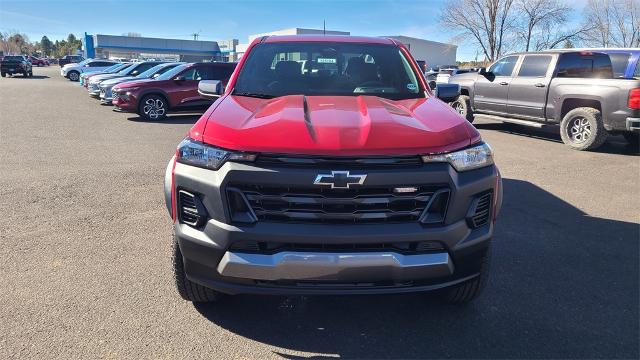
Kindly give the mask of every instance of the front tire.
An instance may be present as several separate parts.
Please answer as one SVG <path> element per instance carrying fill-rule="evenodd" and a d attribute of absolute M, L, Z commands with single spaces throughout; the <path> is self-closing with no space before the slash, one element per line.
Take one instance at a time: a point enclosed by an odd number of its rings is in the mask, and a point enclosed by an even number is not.
<path fill-rule="evenodd" d="M 79 72 L 75 71 L 71 71 L 68 75 L 69 80 L 76 82 L 79 81 Z"/>
<path fill-rule="evenodd" d="M 457 99 L 450 103 L 451 107 L 468 121 L 473 124 L 474 118 L 474 114 L 471 105 L 470 101 L 470 97 L 466 95 L 459 95 Z"/>
<path fill-rule="evenodd" d="M 219 300 L 222 294 L 213 290 L 190 281 L 186 276 L 183 257 L 181 253 L 177 239 L 174 233 L 173 240 L 173 269 L 176 288 L 179 295 L 185 300 L 193 302 L 213 302 Z"/>
<path fill-rule="evenodd" d="M 480 274 L 473 279 L 453 287 L 445 291 L 443 295 L 443 300 L 448 303 L 458 305 L 469 303 L 479 297 L 485 287 L 488 280 L 489 274 L 491 248 L 486 250 L 486 251 L 481 260 Z"/>
<path fill-rule="evenodd" d="M 4 77 L 2 78 L 6 77 L 6 73 L 2 72 L 1 74 L 0 72 L 1 77 Z"/>
<path fill-rule="evenodd" d="M 33 72 L 31 71 L 29 71 L 28 76 L 28 77 L 32 78 L 30 77 L 33 77 Z"/>
<path fill-rule="evenodd" d="M 607 138 L 608 134 L 603 124 L 601 112 L 595 108 L 585 107 L 579 107 L 570 111 L 565 115 L 560 124 L 560 134 L 563 142 L 573 149 L 582 151 L 593 150 L 603 145 Z"/>
<path fill-rule="evenodd" d="M 143 97 L 139 105 L 138 114 L 144 119 L 149 121 L 162 120 L 166 117 L 168 108 L 168 104 L 164 97 L 157 95 L 148 95 Z"/>

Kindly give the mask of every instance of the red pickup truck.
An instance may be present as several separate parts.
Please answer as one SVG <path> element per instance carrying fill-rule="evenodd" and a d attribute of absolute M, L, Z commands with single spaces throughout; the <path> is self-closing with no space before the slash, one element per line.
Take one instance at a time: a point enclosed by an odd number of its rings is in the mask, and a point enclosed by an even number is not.
<path fill-rule="evenodd" d="M 402 44 L 391 39 L 344 36 L 277 36 L 257 38 L 251 45 L 226 86 L 218 81 L 200 81 L 199 93 L 217 100 L 190 130 L 166 168 L 164 196 L 174 227 L 173 271 L 178 293 L 187 301 L 214 301 L 224 294 L 371 294 L 437 291 L 450 303 L 465 303 L 477 297 L 487 281 L 493 226 L 502 203 L 502 183 L 489 146 L 483 142 L 477 130 L 444 102 L 456 98 L 459 93 L 431 92 L 416 62 Z"/>

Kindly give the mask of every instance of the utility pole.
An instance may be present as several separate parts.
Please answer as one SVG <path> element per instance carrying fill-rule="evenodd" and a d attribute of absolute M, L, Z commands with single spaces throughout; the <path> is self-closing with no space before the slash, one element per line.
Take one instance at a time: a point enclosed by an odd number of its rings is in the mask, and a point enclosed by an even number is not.
<path fill-rule="evenodd" d="M 326 35 L 326 22 L 323 18 L 323 35 Z"/>
<path fill-rule="evenodd" d="M 193 40 L 198 40 L 199 34 L 200 33 L 194 33 L 190 35 L 194 36 L 193 37 Z"/>

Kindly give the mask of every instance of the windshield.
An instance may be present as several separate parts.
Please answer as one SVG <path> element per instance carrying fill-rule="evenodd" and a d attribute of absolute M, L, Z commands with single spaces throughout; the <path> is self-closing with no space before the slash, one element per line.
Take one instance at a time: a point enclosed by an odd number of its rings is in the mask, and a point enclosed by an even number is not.
<path fill-rule="evenodd" d="M 236 82 L 233 93 L 239 95 L 265 97 L 275 97 L 289 95 L 342 95 L 346 96 L 373 95 L 391 99 L 403 99 L 424 97 L 424 92 L 408 60 L 397 46 L 378 44 L 342 43 L 318 42 L 292 42 L 288 43 L 264 43 L 256 45 L 248 55 Z"/>
<path fill-rule="evenodd" d="M 6 61 L 22 61 L 25 59 L 21 56 L 5 56 L 4 59 Z"/>
<path fill-rule="evenodd" d="M 168 71 L 156 78 L 156 80 L 168 80 L 172 79 L 178 74 L 188 67 L 190 65 L 188 64 L 182 64 Z"/>
<path fill-rule="evenodd" d="M 117 63 L 119 64 L 115 64 L 103 70 L 103 72 L 107 72 L 116 71 L 120 68 L 126 64 Z"/>
<path fill-rule="evenodd" d="M 84 60 L 76 64 L 75 66 L 82 66 L 93 60 L 94 59 L 87 59 L 85 60 Z"/>
<path fill-rule="evenodd" d="M 164 73 L 168 71 L 172 68 L 176 66 L 178 64 L 170 64 L 162 63 L 164 64 L 159 64 L 141 73 L 134 78 L 141 79 L 145 79 L 150 78 L 157 73 L 160 74 Z"/>
<path fill-rule="evenodd" d="M 117 74 L 122 75 L 128 75 L 130 69 L 131 70 L 136 64 L 134 63 L 130 63 L 120 69 L 117 73 Z"/>

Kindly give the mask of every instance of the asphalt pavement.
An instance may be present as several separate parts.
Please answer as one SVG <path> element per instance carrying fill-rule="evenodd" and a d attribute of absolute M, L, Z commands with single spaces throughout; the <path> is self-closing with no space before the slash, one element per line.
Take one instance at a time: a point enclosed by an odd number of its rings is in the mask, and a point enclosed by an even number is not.
<path fill-rule="evenodd" d="M 213 305 L 195 305 L 182 301 L 174 290 L 170 261 L 171 223 L 164 205 L 162 186 L 165 165 L 198 115 L 174 115 L 162 122 L 148 122 L 128 114 L 116 113 L 89 97 L 83 88 L 59 76 L 59 67 L 34 68 L 34 78 L 0 78 L 0 358 L 92 359 L 97 358 L 321 359 L 328 358 L 639 358 L 640 156 L 620 137 L 613 137 L 597 152 L 576 152 L 563 145 L 554 130 L 542 130 L 482 121 L 476 125 L 493 148 L 504 179 L 504 203 L 493 242 L 493 262 L 488 286 L 479 300 L 465 307 L 443 305 L 429 295 L 317 297 L 231 297 Z"/>

